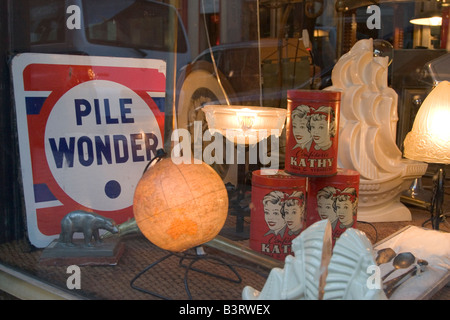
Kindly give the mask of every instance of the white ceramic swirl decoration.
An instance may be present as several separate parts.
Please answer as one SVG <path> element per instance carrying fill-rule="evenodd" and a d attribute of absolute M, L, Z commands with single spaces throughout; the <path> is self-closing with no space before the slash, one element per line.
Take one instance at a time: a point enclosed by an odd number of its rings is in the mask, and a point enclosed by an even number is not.
<path fill-rule="evenodd" d="M 341 112 L 339 137 L 338 166 L 342 168 L 354 170 L 360 172 L 360 183 L 358 213 L 358 219 L 370 222 L 395 221 L 411 221 L 411 213 L 400 201 L 401 192 L 408 189 L 414 179 L 420 177 L 426 172 L 427 164 L 413 161 L 402 158 L 402 154 L 395 142 L 398 117 L 397 109 L 398 95 L 392 88 L 388 87 L 388 67 L 389 57 L 373 56 L 373 39 L 359 40 L 350 51 L 339 59 L 332 72 L 332 86 L 324 90 L 341 91 Z"/>
<path fill-rule="evenodd" d="M 323 300 L 385 300 L 387 298 L 384 292 L 381 288 L 377 289 L 374 284 L 371 278 L 373 269 L 376 265 L 372 245 L 364 233 L 356 229 L 350 228 L 338 239 L 334 248 L 330 263 L 328 267 L 328 274 L 324 291 Z"/>
<path fill-rule="evenodd" d="M 331 244 L 331 224 L 326 218 L 312 225 L 292 241 L 292 248 L 295 256 L 288 255 L 285 260 L 284 269 L 276 268 L 272 269 L 263 288 L 259 291 L 249 286 L 243 289 L 242 296 L 243 300 L 317 300 L 360 299 L 374 300 L 387 299 L 382 289 L 366 285 L 370 276 L 369 267 L 376 266 L 372 245 L 363 232 L 350 228 L 337 240 L 332 253 Z"/>
<path fill-rule="evenodd" d="M 331 257 L 332 240 L 331 239 L 332 232 L 331 225 L 327 219 L 318 222 L 309 227 L 293 240 L 292 245 L 292 250 L 296 256 L 288 255 L 285 260 L 285 265 L 283 269 L 279 268 L 273 268 L 270 273 L 264 287 L 261 292 L 249 286 L 245 287 L 242 294 L 244 300 L 295 300 L 302 299 L 313 300 L 321 297 L 321 293 L 325 283 L 326 269 Z"/>

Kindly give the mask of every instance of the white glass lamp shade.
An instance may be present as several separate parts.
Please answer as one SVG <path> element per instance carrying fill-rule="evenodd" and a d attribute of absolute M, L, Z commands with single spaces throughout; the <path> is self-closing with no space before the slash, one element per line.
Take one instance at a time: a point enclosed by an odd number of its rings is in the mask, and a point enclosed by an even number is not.
<path fill-rule="evenodd" d="M 213 134 L 217 132 L 223 135 L 230 141 L 240 144 L 254 144 L 272 135 L 280 136 L 286 121 L 286 110 L 280 108 L 260 107 L 217 105 L 205 105 L 202 109 L 205 114 L 210 133 Z"/>
<path fill-rule="evenodd" d="M 432 91 L 427 97 L 419 109 L 414 122 L 412 129 L 407 135 L 404 141 L 404 153 L 405 157 L 414 160 L 431 163 L 450 164 L 450 82 L 446 81 L 442 81 Z"/>

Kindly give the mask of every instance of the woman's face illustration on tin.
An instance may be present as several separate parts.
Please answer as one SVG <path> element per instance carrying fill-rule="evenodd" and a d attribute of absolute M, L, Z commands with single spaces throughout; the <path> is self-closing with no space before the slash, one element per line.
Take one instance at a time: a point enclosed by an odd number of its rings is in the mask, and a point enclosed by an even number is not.
<path fill-rule="evenodd" d="M 353 224 L 353 215 L 354 207 L 353 203 L 349 199 L 342 201 L 338 199 L 336 201 L 336 212 L 340 222 L 345 226 L 349 226 Z"/>
<path fill-rule="evenodd" d="M 273 203 L 269 201 L 264 204 L 264 206 L 265 220 L 270 230 L 274 231 L 277 234 L 286 224 L 286 223 L 283 216 L 282 217 L 281 209 L 282 205 L 281 202 Z"/>
<path fill-rule="evenodd" d="M 293 133 L 296 140 L 297 144 L 302 145 L 304 145 L 308 143 L 312 138 L 311 134 L 308 129 L 308 120 L 302 118 L 297 117 L 293 119 Z"/>
<path fill-rule="evenodd" d="M 318 213 L 321 219 L 328 219 L 332 223 L 338 219 L 334 206 L 335 196 L 337 189 L 331 186 L 327 186 L 317 192 L 317 205 Z"/>
<path fill-rule="evenodd" d="M 354 217 L 356 214 L 358 200 L 357 196 L 357 192 L 355 188 L 349 187 L 338 193 L 334 206 L 340 222 L 343 226 L 347 227 L 351 227 L 354 222 Z"/>
<path fill-rule="evenodd" d="M 299 230 L 302 229 L 303 225 L 302 221 L 303 215 L 303 207 L 299 205 L 298 201 L 295 201 L 295 204 L 286 206 L 284 208 L 285 220 L 287 225 L 290 230 L 294 231 L 294 232 Z"/>
<path fill-rule="evenodd" d="M 328 219 L 331 223 L 335 221 L 338 217 L 333 207 L 334 199 L 333 197 L 328 198 L 321 196 L 319 196 L 317 201 L 318 205 L 318 212 L 321 219 Z"/>
<path fill-rule="evenodd" d="M 330 144 L 329 127 L 327 120 L 321 119 L 315 120 L 311 119 L 311 133 L 313 137 L 315 143 L 319 146 L 324 146 Z"/>
<path fill-rule="evenodd" d="M 331 137 L 335 136 L 336 131 L 334 123 L 335 119 L 332 108 L 323 106 L 318 108 L 315 112 L 311 117 L 310 122 L 311 134 L 313 138 L 316 145 L 315 149 L 328 150 L 332 145 Z"/>
<path fill-rule="evenodd" d="M 301 105 L 293 110 L 292 115 L 292 131 L 298 147 L 299 146 L 302 148 L 308 148 L 311 143 L 312 139 L 309 126 L 310 111 L 310 107 L 305 105 Z"/>

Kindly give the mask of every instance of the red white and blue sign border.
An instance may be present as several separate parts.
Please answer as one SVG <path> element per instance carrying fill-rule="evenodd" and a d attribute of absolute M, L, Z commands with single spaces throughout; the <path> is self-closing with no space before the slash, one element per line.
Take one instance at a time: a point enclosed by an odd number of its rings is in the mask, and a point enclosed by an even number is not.
<path fill-rule="evenodd" d="M 13 57 L 12 69 L 21 169 L 29 241 L 36 247 L 46 247 L 60 233 L 60 221 L 68 213 L 75 210 L 92 211 L 121 223 L 132 217 L 132 201 L 134 190 L 145 167 L 158 148 L 163 147 L 164 117 L 163 110 L 165 95 L 166 63 L 162 60 L 104 57 L 25 53 Z"/>

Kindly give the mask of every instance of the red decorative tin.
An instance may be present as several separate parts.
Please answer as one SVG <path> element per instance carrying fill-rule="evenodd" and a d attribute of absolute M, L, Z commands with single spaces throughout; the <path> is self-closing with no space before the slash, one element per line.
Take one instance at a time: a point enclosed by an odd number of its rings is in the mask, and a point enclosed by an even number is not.
<path fill-rule="evenodd" d="M 359 192 L 359 188 L 360 174 L 356 171 L 338 168 L 336 175 L 331 177 L 317 177 L 308 179 L 307 212 L 307 218 L 306 223 L 307 227 L 320 220 L 328 218 L 332 226 L 333 232 L 333 244 L 340 235 L 348 228 L 356 228 L 357 220 L 357 212 Z"/>
<path fill-rule="evenodd" d="M 258 252 L 283 261 L 287 255 L 291 254 L 291 243 L 293 239 L 305 229 L 306 185 L 306 178 L 291 175 L 281 171 L 273 175 L 264 175 L 264 171 L 258 170 L 253 172 L 252 181 L 252 198 L 251 213 L 250 236 L 250 248 Z"/>
<path fill-rule="evenodd" d="M 337 162 L 338 140 L 340 103 L 341 93 L 337 92 L 317 90 L 289 90 L 287 94 L 288 98 L 288 106 L 286 132 L 286 149 L 285 170 L 292 174 L 306 176 L 331 176 L 337 174 Z"/>

